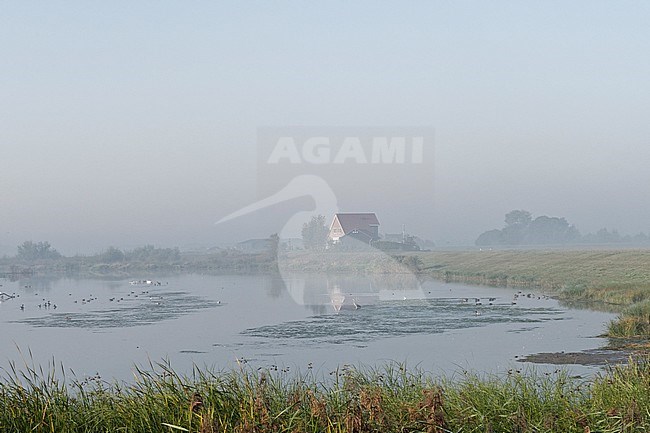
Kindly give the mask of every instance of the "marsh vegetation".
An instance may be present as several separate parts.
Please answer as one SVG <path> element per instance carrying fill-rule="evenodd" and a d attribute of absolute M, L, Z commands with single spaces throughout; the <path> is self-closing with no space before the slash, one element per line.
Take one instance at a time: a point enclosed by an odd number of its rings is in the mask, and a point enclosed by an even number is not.
<path fill-rule="evenodd" d="M 48 372 L 33 366 L 19 369 L 14 366 L 5 372 L 0 388 L 0 429 L 7 431 L 58 432 L 95 432 L 118 431 L 141 432 L 348 432 L 353 433 L 398 431 L 421 432 L 590 432 L 645 432 L 650 421 L 650 363 L 648 358 L 630 359 L 629 364 L 614 367 L 588 381 L 567 375 L 564 371 L 542 374 L 510 372 L 503 376 L 483 376 L 464 371 L 452 378 L 434 378 L 416 369 L 408 369 L 398 364 L 390 364 L 378 369 L 345 366 L 332 372 L 320 374 L 309 370 L 301 374 L 288 374 L 283 371 L 247 369 L 245 365 L 234 371 L 213 371 L 196 369 L 188 376 L 178 375 L 167 363 L 151 365 L 149 369 L 138 371 L 132 384 L 106 382 L 97 376 L 79 382 L 65 377 L 65 368 L 53 364 Z"/>

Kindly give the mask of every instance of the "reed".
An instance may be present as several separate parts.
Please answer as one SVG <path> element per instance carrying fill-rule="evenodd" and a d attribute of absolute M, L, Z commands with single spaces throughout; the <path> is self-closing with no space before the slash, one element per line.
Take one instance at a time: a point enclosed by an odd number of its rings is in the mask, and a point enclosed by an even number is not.
<path fill-rule="evenodd" d="M 643 432 L 650 426 L 650 358 L 633 358 L 625 365 L 614 367 L 588 380 L 571 377 L 564 371 L 542 374 L 533 371 L 523 374 L 514 371 L 502 376 L 484 376 L 463 372 L 451 378 L 435 378 L 417 369 L 409 369 L 399 364 L 389 364 L 381 368 L 343 367 L 328 374 L 313 374 L 310 369 L 304 374 L 242 368 L 234 371 L 212 371 L 195 368 L 188 376 L 178 375 L 167 363 L 153 364 L 146 370 L 138 369 L 133 383 L 109 383 L 96 376 L 79 382 L 66 376 L 64 368 L 53 364 L 46 370 L 29 366 L 17 369 L 13 363 L 0 380 L 0 431 L 15 432 L 242 432 L 335 432 L 340 433 L 391 432 L 589 432 Z"/>
<path fill-rule="evenodd" d="M 645 300 L 635 303 L 623 311 L 616 320 L 611 322 L 608 327 L 608 334 L 613 337 L 628 338 L 650 338 L 650 300 Z"/>

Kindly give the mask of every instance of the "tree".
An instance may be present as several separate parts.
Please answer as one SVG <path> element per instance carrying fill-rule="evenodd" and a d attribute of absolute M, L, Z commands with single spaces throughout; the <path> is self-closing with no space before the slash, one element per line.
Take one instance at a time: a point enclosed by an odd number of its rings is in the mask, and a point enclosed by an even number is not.
<path fill-rule="evenodd" d="M 48 241 L 35 243 L 31 241 L 26 241 L 17 248 L 17 258 L 29 261 L 44 259 L 57 259 L 61 257 L 61 255 L 57 250 L 53 249 Z"/>
<path fill-rule="evenodd" d="M 557 217 L 539 216 L 533 220 L 530 212 L 523 210 L 513 210 L 505 215 L 505 227 L 501 230 L 494 229 L 483 233 L 478 237 L 475 243 L 480 246 L 499 245 L 551 244 L 562 244 L 580 242 L 582 237 L 576 227 L 568 223 L 565 218 Z"/>
<path fill-rule="evenodd" d="M 120 262 L 124 260 L 125 256 L 124 252 L 112 246 L 111 246 L 100 255 L 100 260 L 107 263 L 111 263 Z"/>
<path fill-rule="evenodd" d="M 179 248 L 157 248 L 152 245 L 144 245 L 146 246 L 135 248 L 135 249 L 124 254 L 124 258 L 128 261 L 135 261 L 153 263 L 174 263 L 179 261 L 181 257 Z"/>
<path fill-rule="evenodd" d="M 280 245 L 280 238 L 278 234 L 274 233 L 269 236 L 270 244 L 270 249 L 273 254 L 277 252 Z"/>
<path fill-rule="evenodd" d="M 497 229 L 493 229 L 485 232 L 480 235 L 474 243 L 478 246 L 484 246 L 499 245 L 503 244 L 503 236 L 502 231 Z"/>
<path fill-rule="evenodd" d="M 513 210 L 505 215 L 505 219 L 506 227 L 514 227 L 522 229 L 527 227 L 532 221 L 532 216 L 530 212 L 523 210 Z"/>
<path fill-rule="evenodd" d="M 530 212 L 523 210 L 513 210 L 505 215 L 505 221 L 506 225 L 502 231 L 501 240 L 503 244 L 512 245 L 518 245 L 523 243 L 526 236 L 527 229 L 531 222 L 532 216 Z"/>
<path fill-rule="evenodd" d="M 576 242 L 580 240 L 580 234 L 576 228 L 568 223 L 565 218 L 540 216 L 530 223 L 528 230 L 526 241 L 530 244 L 561 244 L 565 243 Z"/>
<path fill-rule="evenodd" d="M 302 230 L 302 235 L 304 247 L 309 250 L 318 251 L 323 251 L 327 245 L 329 231 L 325 223 L 325 216 L 321 215 L 312 217 L 312 218 L 309 222 L 304 224 Z"/>

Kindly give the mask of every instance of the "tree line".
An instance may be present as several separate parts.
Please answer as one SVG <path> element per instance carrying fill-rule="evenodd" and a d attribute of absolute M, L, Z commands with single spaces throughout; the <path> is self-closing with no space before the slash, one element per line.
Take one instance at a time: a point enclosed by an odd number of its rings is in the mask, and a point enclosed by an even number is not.
<path fill-rule="evenodd" d="M 564 244 L 596 244 L 619 243 L 645 243 L 650 242 L 650 237 L 642 232 L 633 236 L 627 235 L 622 235 L 616 230 L 601 229 L 595 233 L 582 235 L 578 229 L 563 217 L 551 217 L 543 215 L 534 218 L 530 212 L 523 210 L 512 210 L 505 215 L 505 226 L 501 229 L 488 230 L 480 235 L 474 243 L 478 246 L 523 245 Z"/>
<path fill-rule="evenodd" d="M 88 259 L 103 263 L 134 262 L 171 263 L 179 261 L 181 257 L 180 248 L 157 248 L 150 244 L 130 250 L 122 250 L 112 246 L 101 252 L 87 257 Z M 48 241 L 32 242 L 34 241 L 26 241 L 17 247 L 17 253 L 15 258 L 19 260 L 29 262 L 45 260 L 55 260 L 64 259 L 65 257 L 55 249 L 52 246 Z"/>

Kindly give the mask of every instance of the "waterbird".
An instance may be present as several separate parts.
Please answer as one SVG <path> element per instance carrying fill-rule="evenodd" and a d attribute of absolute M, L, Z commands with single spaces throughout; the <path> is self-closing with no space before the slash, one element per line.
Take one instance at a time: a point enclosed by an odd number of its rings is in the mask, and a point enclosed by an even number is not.
<path fill-rule="evenodd" d="M 355 309 L 356 310 L 360 309 L 361 307 L 361 306 L 357 304 L 355 299 L 353 298 L 352 297 L 352 302 Z"/>
<path fill-rule="evenodd" d="M 477 310 L 476 309 L 474 313 L 476 317 L 477 316 L 480 316 L 481 314 L 481 312 Z"/>

